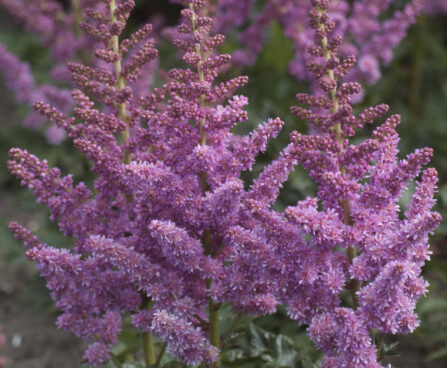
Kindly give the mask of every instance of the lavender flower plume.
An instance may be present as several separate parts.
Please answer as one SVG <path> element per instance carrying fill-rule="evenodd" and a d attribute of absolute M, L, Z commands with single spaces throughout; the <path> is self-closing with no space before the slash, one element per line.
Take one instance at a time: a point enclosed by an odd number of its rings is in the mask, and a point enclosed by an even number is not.
<path fill-rule="evenodd" d="M 161 310 L 154 313 L 149 330 L 166 340 L 168 344 L 168 349 L 173 352 L 177 352 L 182 351 L 185 358 L 186 363 L 193 364 L 199 361 L 211 364 L 211 363 L 217 360 L 218 348 L 211 346 L 206 337 L 200 330 L 193 327 L 191 323 L 171 314 L 164 310 Z"/>
<path fill-rule="evenodd" d="M 92 342 L 83 357 L 92 365 L 106 361 L 121 329 L 120 316 L 131 312 L 134 325 L 144 334 L 153 333 L 166 341 L 172 354 L 191 364 L 202 362 L 211 364 L 219 359 L 219 331 L 217 315 L 221 302 L 225 301 L 262 314 L 273 312 L 277 304 L 271 293 L 261 289 L 249 291 L 256 301 L 244 304 L 238 301 L 245 297 L 243 288 L 236 291 L 225 275 L 243 279 L 246 271 L 224 261 L 237 257 L 237 250 L 228 235 L 239 224 L 249 220 L 242 205 L 246 192 L 239 178 L 241 172 L 252 168 L 256 154 L 266 149 L 267 140 L 276 136 L 283 125 L 280 119 L 270 119 L 249 136 L 238 136 L 231 133 L 233 126 L 248 119 L 244 108 L 248 98 L 234 94 L 237 89 L 247 83 L 247 77 L 241 76 L 225 81 L 215 81 L 231 60 L 231 55 L 217 53 L 216 48 L 224 42 L 224 36 L 211 34 L 212 19 L 200 14 L 205 2 L 196 0 L 186 1 L 177 35 L 173 41 L 187 67 L 168 70 L 166 83 L 140 96 L 139 75 L 158 56 L 149 24 L 126 39 L 120 39 L 134 2 L 108 0 L 84 11 L 90 21 L 80 23 L 81 29 L 99 41 L 98 47 L 94 54 L 98 62 L 87 65 L 72 61 L 67 65 L 78 88 L 71 92 L 75 104 L 72 116 L 41 101 L 34 103 L 35 109 L 56 125 L 66 131 L 67 135 L 91 162 L 96 178 L 92 190 L 83 183 L 75 184 L 71 176 L 62 176 L 59 170 L 48 167 L 48 163 L 23 150 L 11 149 L 8 167 L 51 211 L 51 217 L 65 234 L 76 239 L 76 248 L 59 250 L 43 243 L 20 225 L 12 222 L 11 231 L 28 246 L 27 256 L 37 264 L 62 314 L 57 324 Z"/>
<path fill-rule="evenodd" d="M 376 362 L 377 351 L 371 342 L 367 328 L 362 324 L 362 320 L 356 316 L 355 312 L 347 308 L 337 308 L 331 313 L 323 314 L 314 318 L 309 328 L 309 334 L 318 347 L 327 354 L 322 364 L 323 368 L 338 367 L 359 367 L 378 368 L 382 366 Z"/>
<path fill-rule="evenodd" d="M 215 50 L 225 41 L 222 35 L 212 33 L 213 19 L 203 14 L 204 0 L 185 0 L 181 20 L 173 41 L 185 66 L 170 69 L 163 85 L 139 96 L 140 73 L 158 57 L 150 26 L 144 26 L 124 41 L 121 36 L 135 2 L 106 0 L 85 11 L 88 21 L 80 23 L 80 28 L 98 41 L 92 65 L 72 62 L 68 65 L 74 83 L 80 88 L 72 91 L 73 117 L 39 100 L 34 108 L 67 133 L 77 147 L 91 161 L 95 180 L 92 188 L 78 182 L 24 150 L 12 148 L 8 168 L 45 204 L 65 235 L 75 237 L 74 249 L 59 249 L 43 243 L 17 223 L 10 223 L 11 232 L 27 246 L 26 256 L 36 263 L 62 313 L 57 324 L 91 343 L 84 356 L 88 363 L 99 365 L 107 360 L 122 328 L 121 317 L 131 313 L 133 326 L 147 339 L 152 333 L 166 342 L 171 354 L 191 365 L 201 363 L 219 367 L 220 332 L 218 314 L 222 303 L 229 303 L 236 311 L 262 315 L 273 313 L 283 304 L 291 318 L 309 326 L 309 335 L 325 354 L 325 367 L 379 367 L 376 356 L 379 351 L 369 337 L 370 328 L 393 334 L 411 331 L 417 326 L 414 306 L 426 286 L 419 273 L 429 255 L 428 236 L 440 223 L 440 215 L 432 210 L 437 180 L 435 170 L 426 168 L 420 181 L 416 179 L 433 154 L 429 148 L 417 150 L 403 159 L 398 159 L 398 115 L 391 116 L 367 139 L 356 145 L 349 141 L 357 131 L 389 112 L 384 103 L 354 115 L 351 100 L 362 91 L 360 83 L 345 80 L 356 64 L 355 56 L 339 59 L 340 39 L 336 22 L 330 18 L 334 7 L 327 0 L 311 0 L 309 29 L 314 40 L 308 49 L 308 70 L 318 91 L 313 95 L 299 94 L 291 113 L 312 123 L 320 134 L 306 136 L 293 131 L 291 141 L 279 157 L 266 168 L 247 190 L 239 179 L 242 171 L 251 169 L 257 154 L 266 149 L 267 140 L 276 136 L 284 124 L 280 119 L 268 120 L 249 136 L 234 135 L 231 128 L 247 119 L 247 98 L 234 93 L 248 81 L 243 75 L 223 82 L 218 77 L 231 61 L 231 56 Z M 271 210 L 288 175 L 300 163 L 318 185 L 318 196 L 301 201 L 280 213 Z M 411 180 L 419 183 L 403 219 L 398 212 L 398 201 Z M 343 307 L 340 296 L 345 290 L 351 294 L 352 305 Z M 155 363 L 153 356 L 145 355 L 147 366 Z"/>
<path fill-rule="evenodd" d="M 93 2 L 89 0 L 72 0 L 69 7 L 65 8 L 58 1 L 52 0 L 2 0 L 1 3 L 12 16 L 24 27 L 25 31 L 34 33 L 39 37 L 45 47 L 49 49 L 53 64 L 52 68 L 43 84 L 37 84 L 32 75 L 29 64 L 20 60 L 14 55 L 8 52 L 4 46 L 0 45 L 0 71 L 5 75 L 7 87 L 15 93 L 17 102 L 32 106 L 37 101 L 41 101 L 56 108 L 65 113 L 70 113 L 75 103 L 68 89 L 59 87 L 60 82 L 78 84 L 83 78 L 71 76 L 77 62 L 81 62 L 85 73 L 90 66 L 100 66 L 102 60 L 95 59 L 88 53 L 94 51 L 97 46 L 95 38 L 87 31 L 92 30 L 91 25 L 86 24 L 84 20 L 104 7 L 103 2 Z M 129 77 L 136 79 L 132 97 L 136 101 L 147 92 L 153 81 L 153 74 L 158 62 L 150 55 L 144 55 L 154 49 L 149 46 L 138 51 L 136 46 L 144 41 L 152 27 L 149 25 L 133 35 L 131 40 L 123 40 L 123 50 L 130 51 L 125 58 L 129 63 L 126 72 Z M 55 124 L 45 125 L 45 132 L 48 142 L 54 144 L 60 144 L 66 137 L 65 130 Z M 33 110 L 24 121 L 24 125 L 33 128 L 39 128 L 47 123 L 45 116 Z M 144 72 L 142 77 L 138 78 L 130 60 L 134 63 L 139 62 L 146 57 L 150 59 L 149 63 L 142 62 L 140 69 Z M 140 55 L 135 54 L 140 51 Z"/>
<path fill-rule="evenodd" d="M 13 91 L 17 102 L 32 105 L 35 100 L 42 100 L 55 106 L 59 109 L 66 111 L 71 107 L 72 101 L 69 91 L 48 84 L 36 85 L 34 78 L 30 70 L 29 64 L 20 60 L 13 54 L 8 51 L 5 46 L 0 44 L 0 71 L 5 77 L 6 86 Z M 58 144 L 65 139 L 65 131 L 53 125 L 47 131 L 47 138 L 50 143 Z M 45 123 L 45 118 L 38 113 L 32 112 L 24 120 L 24 125 L 33 128 L 37 128 Z"/>
<path fill-rule="evenodd" d="M 292 114 L 309 122 L 320 134 L 306 136 L 293 131 L 290 144 L 279 158 L 258 178 L 270 184 L 262 187 L 255 181 L 246 202 L 247 211 L 254 217 L 244 228 L 234 228 L 229 237 L 239 252 L 233 263 L 242 269 L 249 254 L 258 260 L 259 265 L 249 268 L 246 278 L 279 304 L 285 304 L 290 316 L 301 324 L 309 324 L 309 336 L 326 354 L 323 367 L 379 367 L 377 351 L 368 335 L 371 329 L 393 334 L 412 332 L 418 324 L 414 310 L 416 302 L 425 292 L 426 284 L 420 275 L 422 266 L 429 257 L 428 237 L 441 222 L 440 214 L 432 211 L 437 180 L 436 170 L 430 168 L 423 171 L 422 178 L 417 181 L 423 166 L 430 161 L 432 150 L 428 148 L 419 149 L 402 160 L 398 156 L 399 137 L 396 128 L 401 123 L 398 115 L 391 116 L 373 132 L 372 137 L 354 145 L 350 141 L 357 131 L 387 113 L 388 106 L 384 104 L 369 108 L 355 116 L 351 103 L 354 96 L 362 91 L 360 83 L 343 81 L 355 65 L 355 56 L 339 59 L 340 40 L 336 23 L 330 17 L 331 2 L 324 0 L 312 0 L 309 25 L 314 31 L 314 42 L 308 49 L 309 57 L 308 70 L 312 73 L 319 92 L 314 95 L 297 94 L 299 105 L 291 108 Z M 295 164 L 301 164 L 318 185 L 317 197 L 303 200 L 279 214 L 269 209 L 270 201 L 276 198 L 277 185 L 283 182 Z M 411 181 L 417 182 L 416 190 L 402 220 L 399 215 L 398 201 Z M 350 291 L 352 301 L 351 308 L 341 308 L 340 292 Z M 249 288 L 241 282 L 239 287 L 244 287 Z"/>

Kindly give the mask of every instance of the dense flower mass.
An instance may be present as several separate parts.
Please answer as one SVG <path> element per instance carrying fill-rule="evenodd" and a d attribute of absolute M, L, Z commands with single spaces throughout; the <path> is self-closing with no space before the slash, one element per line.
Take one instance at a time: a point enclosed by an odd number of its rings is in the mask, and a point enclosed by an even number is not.
<path fill-rule="evenodd" d="M 229 63 L 231 57 L 213 50 L 224 41 L 223 35 L 209 35 L 212 19 L 198 15 L 203 3 L 199 1 L 187 1 L 175 43 L 190 68 L 169 70 L 166 85 L 138 99 L 133 98 L 134 86 L 143 67 L 157 56 L 153 39 L 149 38 L 151 27 L 146 26 L 121 42 L 118 37 L 134 4 L 131 0 L 120 3 L 109 0 L 95 10 L 86 10 L 93 22 L 80 25 L 105 46 L 95 50 L 95 55 L 104 65 L 96 68 L 74 63 L 68 64 L 74 80 L 91 98 L 79 90 L 73 90 L 74 115 L 81 123 L 44 103 L 36 102 L 35 108 L 58 126 L 65 129 L 76 145 L 93 163 L 92 169 L 98 176 L 95 185 L 96 195 L 82 183 L 75 185 L 71 176 L 62 177 L 59 170 L 49 168 L 47 163 L 22 150 L 12 149 L 9 169 L 22 179 L 22 184 L 33 190 L 39 201 L 50 206 L 51 215 L 66 235 L 77 238 L 75 251 L 58 250 L 42 243 L 15 222 L 10 228 L 29 248 L 26 255 L 36 262 L 63 314 L 59 317 L 58 326 L 70 329 L 82 338 L 98 340 L 86 351 L 85 358 L 95 364 L 105 360 L 120 331 L 120 323 L 110 332 L 110 313 L 115 319 L 125 312 L 133 312 L 136 326 L 166 339 L 171 352 L 190 362 L 216 360 L 218 342 L 208 342 L 207 331 L 200 327 L 200 319 L 206 319 L 206 309 L 218 310 L 217 300 L 227 295 L 232 288 L 231 284 L 220 290 L 226 279 L 222 263 L 232 250 L 225 242 L 228 229 L 240 220 L 239 205 L 244 189 L 238 178 L 241 171 L 251 168 L 258 152 L 264 150 L 268 139 L 275 136 L 282 127 L 280 119 L 269 120 L 250 136 L 242 137 L 231 134 L 230 129 L 247 118 L 242 108 L 248 103 L 244 96 L 233 96 L 234 91 L 248 81 L 245 76 L 214 84 L 218 72 Z M 215 332 L 217 320 L 210 312 L 209 335 Z M 94 100 L 108 106 L 106 113 L 95 109 Z M 150 316 L 143 307 L 148 299 L 152 305 Z M 209 280 L 215 280 L 212 299 Z M 132 58 L 123 59 L 135 47 Z M 241 293 L 233 293 L 236 300 Z"/>
<path fill-rule="evenodd" d="M 240 178 L 243 171 L 252 169 L 257 155 L 266 150 L 267 142 L 278 135 L 284 124 L 279 118 L 268 120 L 247 136 L 233 134 L 232 127 L 247 120 L 247 98 L 235 92 L 249 81 L 244 75 L 225 81 L 219 74 L 229 66 L 232 56 L 216 51 L 226 41 L 223 35 L 213 33 L 213 21 L 205 0 L 186 0 L 173 41 L 185 66 L 167 70 L 164 85 L 147 93 L 148 75 L 158 56 L 151 25 L 145 25 L 125 39 L 123 33 L 134 5 L 134 0 L 102 0 L 82 9 L 87 18 L 77 24 L 93 41 L 87 45 L 96 61 L 67 63 L 72 81 L 78 88 L 71 92 L 73 117 L 43 101 L 34 102 L 35 110 L 65 132 L 92 163 L 95 179 L 92 189 L 24 150 L 12 148 L 7 168 L 49 208 L 62 233 L 77 240 L 74 249 L 57 248 L 40 242 L 31 232 L 13 221 L 9 229 L 25 244 L 27 257 L 36 263 L 62 313 L 56 324 L 91 342 L 83 357 L 89 364 L 98 365 L 108 360 L 123 328 L 122 317 L 130 314 L 133 325 L 144 337 L 146 366 L 154 365 L 152 333 L 165 341 L 169 352 L 188 364 L 205 363 L 219 368 L 221 345 L 218 314 L 222 303 L 230 304 L 237 313 L 272 314 L 283 304 L 292 320 L 308 325 L 309 336 L 326 355 L 322 367 L 379 367 L 380 346 L 375 346 L 369 332 L 399 334 L 413 331 L 418 323 L 414 310 L 417 299 L 425 293 L 426 284 L 419 273 L 429 255 L 428 236 L 440 222 L 440 214 L 432 211 L 437 178 L 436 170 L 427 168 L 417 182 L 422 167 L 430 161 L 432 150 L 425 147 L 399 160 L 397 127 L 401 118 L 395 114 L 375 129 L 372 137 L 355 145 L 349 141 L 357 131 L 389 112 L 385 103 L 354 114 L 351 99 L 361 93 L 361 85 L 348 78 L 360 78 L 355 55 L 345 55 L 352 46 L 343 41 L 340 22 L 333 19 L 335 8 L 345 3 L 314 0 L 304 4 L 301 12 L 310 14 L 305 43 L 299 44 L 306 52 L 305 65 L 316 89 L 313 95 L 298 93 L 299 106 L 291 107 L 292 114 L 312 124 L 318 134 L 308 135 L 292 132 L 289 146 L 246 188 Z M 280 212 L 271 209 L 289 175 L 300 163 L 318 185 L 318 194 Z M 406 211 L 401 213 L 398 200 L 413 179 L 419 184 Z M 242 2 L 221 1 L 221 7 L 240 9 L 235 21 L 240 23 L 248 10 Z M 376 6 L 366 11 L 367 2 L 360 2 L 358 12 L 380 14 Z M 219 27 L 225 28 L 230 19 L 217 16 Z M 385 53 L 393 46 L 381 39 L 381 50 Z M 344 293 L 349 291 L 352 301 L 341 301 Z"/>
<path fill-rule="evenodd" d="M 341 82 L 355 64 L 354 55 L 340 60 L 337 53 L 342 41 L 337 32 L 336 23 L 330 19 L 328 0 L 313 0 L 310 15 L 310 25 L 314 30 L 314 43 L 308 50 L 310 62 L 308 66 L 324 95 L 297 94 L 298 102 L 307 107 L 292 107 L 292 113 L 317 127 L 320 134 L 307 136 L 296 133 L 291 134 L 293 154 L 280 169 L 276 167 L 281 158 L 271 166 L 277 177 L 286 178 L 283 167 L 298 162 L 307 169 L 319 188 L 317 198 L 309 198 L 287 209 L 282 215 L 272 211 L 260 200 L 250 200 L 248 205 L 253 215 L 261 221 L 248 229 L 240 229 L 233 238 L 243 249 L 242 256 L 257 244 L 266 242 L 262 247 L 261 263 L 266 270 L 256 274 L 256 278 L 266 277 L 277 302 L 287 304 L 290 317 L 301 323 L 310 324 L 309 335 L 326 354 L 323 367 L 371 367 L 380 366 L 376 361 L 377 352 L 369 338 L 368 331 L 373 329 L 394 334 L 411 332 L 419 325 L 414 311 L 416 300 L 426 292 L 426 283 L 420 276 L 422 266 L 429 257 L 428 236 L 440 223 L 440 214 L 431 211 L 438 176 L 433 168 L 425 170 L 404 216 L 400 214 L 399 199 L 409 182 L 418 176 L 422 166 L 428 163 L 433 151 L 427 148 L 417 150 L 402 160 L 397 158 L 399 137 L 396 130 L 401 118 L 394 114 L 373 132 L 372 137 L 354 146 L 348 140 L 367 123 L 371 123 L 389 110 L 387 105 L 378 105 L 355 115 L 349 100 L 362 89 L 357 82 Z M 344 289 L 350 290 L 352 298 L 352 309 L 343 308 L 339 296 Z"/>

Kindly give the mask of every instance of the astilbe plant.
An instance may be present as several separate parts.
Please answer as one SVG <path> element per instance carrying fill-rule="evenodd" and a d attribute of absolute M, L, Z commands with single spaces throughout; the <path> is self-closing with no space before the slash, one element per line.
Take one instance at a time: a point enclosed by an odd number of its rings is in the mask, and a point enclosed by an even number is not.
<path fill-rule="evenodd" d="M 230 62 L 230 55 L 216 53 L 216 48 L 224 42 L 224 36 L 211 34 L 212 19 L 203 15 L 204 0 L 187 0 L 174 43 L 188 67 L 170 69 L 166 83 L 141 97 L 135 93 L 142 68 L 158 56 L 148 24 L 123 41 L 121 34 L 134 5 L 133 1 L 104 0 L 86 12 L 91 19 L 81 27 L 103 43 L 93 53 L 100 62 L 95 67 L 69 62 L 72 79 L 82 90 L 73 90 L 74 118 L 42 102 L 35 102 L 35 109 L 63 129 L 90 161 L 96 177 L 93 190 L 67 176 L 24 150 L 12 149 L 8 167 L 48 208 L 64 234 L 77 240 L 74 249 L 58 249 L 42 243 L 26 229 L 13 221 L 9 229 L 26 245 L 28 259 L 35 261 L 62 313 L 57 324 L 92 342 L 83 356 L 90 364 L 100 364 L 111 358 L 118 367 L 122 363 L 110 352 L 122 329 L 122 317 L 131 314 L 133 326 L 142 334 L 145 365 L 157 364 L 153 334 L 165 341 L 170 352 L 188 364 L 202 363 L 218 367 L 221 344 L 218 315 L 222 303 L 230 303 L 236 312 L 262 315 L 276 312 L 277 305 L 285 305 L 291 318 L 309 326 L 309 336 L 326 355 L 324 367 L 380 367 L 381 344 L 376 347 L 369 334 L 378 330 L 377 340 L 381 340 L 381 334 L 410 332 L 418 325 L 413 306 L 427 287 L 419 272 L 429 254 L 428 235 L 440 223 L 440 215 L 431 211 L 437 178 L 434 169 L 425 170 L 404 216 L 399 211 L 398 200 L 410 180 L 415 179 L 432 154 L 430 149 L 417 150 L 402 161 L 397 158 L 399 116 L 393 116 L 374 131 L 373 136 L 356 146 L 348 142 L 357 130 L 389 111 L 387 105 L 379 105 L 354 116 L 350 102 L 351 96 L 362 92 L 358 82 L 340 82 L 356 64 L 353 55 L 341 61 L 336 55 L 342 42 L 328 13 L 328 1 L 312 0 L 310 14 L 315 43 L 309 49 L 308 67 L 323 95 L 298 94 L 298 101 L 309 108 L 293 107 L 291 113 L 317 126 L 320 135 L 306 136 L 293 132 L 289 146 L 260 175 L 247 190 L 239 178 L 242 171 L 251 169 L 257 154 L 266 149 L 267 140 L 276 136 L 284 124 L 278 119 L 269 120 L 248 136 L 234 135 L 231 127 L 246 120 L 247 99 L 234 93 L 248 81 L 244 76 L 221 82 L 215 79 Z M 298 163 L 303 165 L 320 187 L 316 198 L 308 198 L 278 214 L 271 208 L 289 174 Z M 351 295 L 351 304 L 341 298 L 347 290 Z"/>
<path fill-rule="evenodd" d="M 244 186 L 238 178 L 242 170 L 250 169 L 258 152 L 264 150 L 268 139 L 275 136 L 284 124 L 278 119 L 270 120 L 248 137 L 234 136 L 229 130 L 237 123 L 247 119 L 243 107 L 248 102 L 244 96 L 232 96 L 235 90 L 247 82 L 246 76 L 219 83 L 214 82 L 220 70 L 230 62 L 231 56 L 218 54 L 213 50 L 225 40 L 221 35 L 210 35 L 211 18 L 198 15 L 204 1 L 187 0 L 176 44 L 189 68 L 169 70 L 167 83 L 135 102 L 133 88 L 143 66 L 158 55 L 153 40 L 148 37 L 151 27 L 146 25 L 127 39 L 120 41 L 119 36 L 134 5 L 133 1 L 108 0 L 94 10 L 87 11 L 93 20 L 83 28 L 102 40 L 104 47 L 96 49 L 95 55 L 105 66 L 94 68 L 74 63 L 68 64 L 73 79 L 86 93 L 74 89 L 72 95 L 77 104 L 72 118 L 42 102 L 35 102 L 35 109 L 67 131 L 68 135 L 93 164 L 92 169 L 97 176 L 93 191 L 83 183 L 75 185 L 71 176 L 62 177 L 60 172 L 26 151 L 12 148 L 9 169 L 34 191 L 38 201 L 47 205 L 63 233 L 76 239 L 74 251 L 54 248 L 42 243 L 27 230 L 15 222 L 10 227 L 16 237 L 24 241 L 28 258 L 36 262 L 62 314 L 58 319 L 58 326 L 71 330 L 79 337 L 93 341 L 84 356 L 89 363 L 98 364 L 110 359 L 110 346 L 116 343 L 121 329 L 121 315 L 131 313 L 134 326 L 142 331 L 147 366 L 155 362 L 152 333 L 165 340 L 171 353 L 189 363 L 217 361 L 219 344 L 218 313 L 220 303 L 231 297 L 242 307 L 263 311 L 273 311 L 269 298 L 243 302 L 244 296 L 227 278 L 223 263 L 235 251 L 227 239 L 228 230 L 242 220 L 239 208 Z M 123 58 L 135 45 L 140 45 L 131 59 L 123 63 Z M 105 106 L 104 112 L 95 109 L 95 100 Z"/>
<path fill-rule="evenodd" d="M 272 292 L 277 303 L 285 304 L 291 318 L 309 326 L 309 335 L 319 349 L 326 354 L 322 367 L 379 367 L 383 352 L 383 341 L 385 334 L 401 334 L 411 332 L 419 325 L 414 309 L 417 301 L 426 291 L 427 282 L 420 276 L 422 267 L 429 256 L 428 235 L 439 225 L 441 218 L 437 212 L 432 212 L 438 174 L 431 168 L 424 171 L 406 211 L 402 213 L 398 202 L 409 183 L 419 175 L 422 166 L 428 163 L 433 151 L 427 148 L 417 150 L 401 160 L 397 157 L 399 138 L 396 129 L 400 122 L 398 114 L 391 116 L 373 132 L 372 137 L 356 145 L 349 142 L 358 130 L 388 112 L 388 105 L 377 105 L 355 115 L 350 102 L 351 96 L 360 92 L 361 86 L 355 82 L 340 82 L 355 64 L 354 56 L 340 60 L 336 54 L 342 41 L 335 33 L 335 24 L 328 15 L 329 4 L 328 0 L 313 0 L 310 15 L 310 25 L 314 31 L 314 43 L 309 49 L 309 69 L 325 95 L 297 94 L 298 102 L 307 107 L 291 107 L 292 114 L 316 126 L 321 134 L 307 136 L 296 133 L 291 134 L 292 142 L 280 158 L 264 172 L 272 172 L 272 184 L 280 178 L 285 179 L 291 163 L 300 162 L 318 185 L 318 197 L 306 199 L 280 213 L 270 210 L 263 200 L 248 196 L 246 202 L 254 217 L 258 219 L 250 228 L 238 229 L 234 240 L 248 252 L 261 242 L 263 251 L 256 247 L 257 255 L 265 269 L 255 277 L 265 277 L 272 285 Z M 343 296 L 346 290 L 350 292 L 350 304 Z"/>

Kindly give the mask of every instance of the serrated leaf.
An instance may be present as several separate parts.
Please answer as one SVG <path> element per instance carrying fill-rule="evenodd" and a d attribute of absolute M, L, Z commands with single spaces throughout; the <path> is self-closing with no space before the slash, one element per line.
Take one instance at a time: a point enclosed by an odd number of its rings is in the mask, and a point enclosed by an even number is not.
<path fill-rule="evenodd" d="M 253 357 L 261 358 L 265 362 L 264 367 L 290 367 L 297 368 L 302 366 L 300 356 L 294 345 L 294 342 L 288 337 L 284 335 L 277 335 L 266 331 L 251 323 L 250 328 L 250 349 L 249 354 Z"/>

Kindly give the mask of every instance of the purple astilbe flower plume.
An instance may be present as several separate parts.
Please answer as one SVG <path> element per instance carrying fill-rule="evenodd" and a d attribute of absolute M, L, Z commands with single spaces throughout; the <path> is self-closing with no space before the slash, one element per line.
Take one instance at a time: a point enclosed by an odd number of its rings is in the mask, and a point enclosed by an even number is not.
<path fill-rule="evenodd" d="M 34 88 L 34 80 L 31 74 L 30 69 L 28 64 L 20 62 L 18 58 L 7 50 L 5 46 L 0 44 L 0 70 L 2 70 L 5 77 L 6 86 L 13 91 L 18 102 L 28 102 L 29 98 Z"/>
<path fill-rule="evenodd" d="M 211 363 L 217 360 L 218 350 L 216 347 L 210 347 L 208 342 L 204 337 L 202 332 L 198 329 L 194 329 L 190 322 L 184 320 L 164 310 L 161 310 L 154 313 L 149 330 L 155 334 L 165 339 L 168 344 L 168 348 L 172 351 L 182 351 L 185 358 L 186 363 L 193 364 L 198 361 Z"/>
<path fill-rule="evenodd" d="M 223 35 L 211 35 L 212 19 L 201 14 L 205 1 L 186 0 L 175 43 L 188 67 L 171 69 L 163 86 L 143 95 L 136 95 L 140 74 L 157 56 L 150 25 L 145 25 L 127 39 L 119 39 L 134 4 L 132 0 L 122 1 L 108 0 L 84 10 L 90 20 L 79 26 L 102 44 L 93 53 L 100 62 L 88 65 L 72 62 L 67 65 L 78 88 L 72 91 L 75 104 L 72 117 L 41 101 L 35 103 L 35 109 L 67 133 L 78 149 L 86 154 L 97 177 L 92 191 L 84 183 L 74 184 L 72 176 L 62 176 L 61 172 L 24 150 L 11 149 L 8 167 L 51 211 L 51 218 L 57 221 L 62 232 L 77 239 L 74 250 L 60 250 L 44 244 L 20 225 L 12 222 L 10 231 L 28 247 L 27 256 L 37 264 L 62 314 L 57 324 L 92 342 L 83 357 L 91 364 L 100 364 L 107 359 L 121 329 L 121 314 L 131 313 L 133 323 L 142 333 L 147 344 L 152 333 L 165 340 L 171 353 L 189 364 L 204 362 L 218 366 L 219 338 L 218 313 L 221 303 L 229 301 L 238 308 L 262 314 L 274 312 L 277 302 L 273 295 L 274 285 L 260 284 L 258 288 L 249 288 L 240 248 L 230 234 L 238 235 L 239 224 L 253 222 L 241 205 L 246 195 L 240 176 L 241 171 L 251 169 L 257 154 L 266 149 L 267 141 L 278 134 L 283 125 L 280 119 L 270 119 L 248 136 L 238 136 L 231 133 L 233 126 L 248 119 L 244 108 L 248 99 L 233 93 L 248 82 L 246 76 L 215 82 L 218 75 L 231 62 L 231 56 L 217 53 L 215 49 L 225 41 Z M 286 154 L 280 163 L 259 179 L 250 197 L 265 197 L 265 202 L 273 202 L 280 190 L 264 191 L 276 171 L 290 171 L 291 154 Z M 148 366 L 155 363 L 153 347 L 146 345 L 145 361 Z M 244 258 L 255 266 L 255 258 Z"/>
<path fill-rule="evenodd" d="M 96 179 L 91 189 L 22 149 L 12 148 L 8 168 L 46 205 L 63 233 L 76 239 L 74 250 L 55 248 L 41 242 L 21 225 L 12 222 L 9 229 L 27 246 L 27 257 L 36 263 L 62 313 L 57 324 L 92 342 L 84 356 L 88 363 L 99 365 L 107 360 L 122 328 L 121 317 L 131 313 L 133 325 L 141 332 L 144 343 L 144 357 L 147 367 L 156 363 L 152 333 L 165 341 L 170 352 L 188 364 L 204 363 L 219 368 L 220 335 L 218 314 L 222 303 L 229 303 L 237 311 L 262 315 L 275 312 L 278 305 L 283 304 L 291 318 L 302 324 L 309 324 L 309 335 L 326 355 L 324 367 L 380 367 L 381 346 L 375 347 L 369 335 L 371 329 L 384 333 L 406 333 L 418 326 L 413 307 L 427 286 L 419 274 L 428 254 L 428 236 L 440 223 L 440 215 L 431 211 L 437 179 L 434 169 L 425 170 L 403 218 L 399 212 L 398 201 L 410 181 L 416 180 L 433 153 L 429 148 L 417 150 L 402 160 L 398 158 L 398 115 L 390 116 L 369 138 L 355 145 L 348 140 L 366 125 L 387 113 L 388 106 L 381 104 L 354 115 L 350 100 L 362 91 L 359 83 L 345 80 L 357 63 L 353 55 L 340 60 L 338 54 L 342 42 L 337 24 L 332 18 L 334 6 L 326 0 L 311 0 L 309 27 L 314 40 L 308 49 L 307 67 L 317 89 L 316 95 L 297 94 L 300 105 L 292 108 L 292 113 L 318 128 L 319 135 L 305 136 L 293 131 L 290 143 L 275 161 L 268 165 L 247 190 L 239 179 L 242 170 L 251 170 L 256 156 L 283 127 L 281 119 L 269 119 L 248 136 L 233 135 L 231 128 L 247 119 L 247 98 L 234 93 L 248 81 L 243 75 L 223 82 L 216 78 L 230 64 L 232 56 L 215 51 L 224 41 L 224 36 L 212 34 L 213 22 L 204 12 L 205 0 L 186 0 L 173 42 L 187 67 L 168 70 L 165 84 L 141 95 L 140 76 L 158 55 L 148 24 L 123 41 L 121 36 L 134 5 L 133 0 L 104 0 L 85 10 L 88 20 L 80 23 L 80 28 L 98 41 L 94 63 L 68 63 L 72 79 L 79 88 L 72 91 L 73 117 L 39 100 L 34 108 L 64 131 L 91 162 Z M 318 185 L 318 196 L 301 201 L 281 214 L 270 209 L 297 163 L 304 166 Z M 342 306 L 340 296 L 346 289 L 352 295 L 352 308 Z"/>
<path fill-rule="evenodd" d="M 357 317 L 354 311 L 348 308 L 337 308 L 331 313 L 324 313 L 314 318 L 309 329 L 309 334 L 317 347 L 327 354 L 321 366 L 326 368 L 345 367 L 361 367 L 376 368 L 383 367 L 377 361 L 377 351 L 371 341 L 368 329 L 363 325 L 362 320 Z M 343 354 L 339 355 L 342 350 Z"/>
<path fill-rule="evenodd" d="M 279 303 L 286 304 L 289 315 L 300 323 L 309 324 L 309 334 L 319 348 L 326 352 L 325 367 L 379 367 L 376 356 L 381 357 L 381 346 L 375 348 L 369 336 L 370 330 L 394 334 L 411 332 L 419 325 L 414 310 L 417 300 L 426 292 L 426 283 L 420 276 L 422 266 L 429 257 L 428 236 L 439 225 L 441 218 L 437 212 L 432 212 L 437 180 L 436 170 L 429 168 L 424 171 L 403 219 L 397 203 L 410 182 L 417 179 L 423 166 L 430 161 L 432 150 L 428 148 L 418 149 L 403 159 L 398 158 L 399 137 L 396 129 L 400 122 L 399 115 L 393 115 L 374 131 L 373 136 L 356 145 L 348 141 L 359 130 L 388 112 L 388 105 L 377 105 L 355 115 L 350 100 L 362 90 L 359 83 L 342 81 L 356 63 L 354 55 L 339 60 L 338 51 L 341 42 L 335 23 L 330 16 L 331 4 L 326 0 L 312 0 L 309 23 L 314 31 L 314 44 L 307 49 L 310 55 L 308 67 L 319 89 L 326 93 L 317 95 L 297 94 L 297 100 L 302 106 L 291 107 L 292 113 L 316 127 L 321 134 L 307 136 L 294 132 L 291 136 L 291 142 L 279 159 L 266 168 L 247 194 L 246 209 L 258 221 L 250 221 L 245 228 L 235 228 L 229 235 L 239 253 L 233 262 L 242 269 L 243 257 L 256 257 L 260 265 L 248 269 L 246 276 L 257 288 L 261 288 Z M 277 197 L 277 185 L 286 180 L 289 173 L 298 162 L 308 170 L 311 177 L 318 185 L 317 198 L 308 198 L 287 209 L 281 214 L 268 209 L 269 203 Z M 345 290 L 351 293 L 352 305 L 351 309 L 341 308 L 340 293 Z"/>

